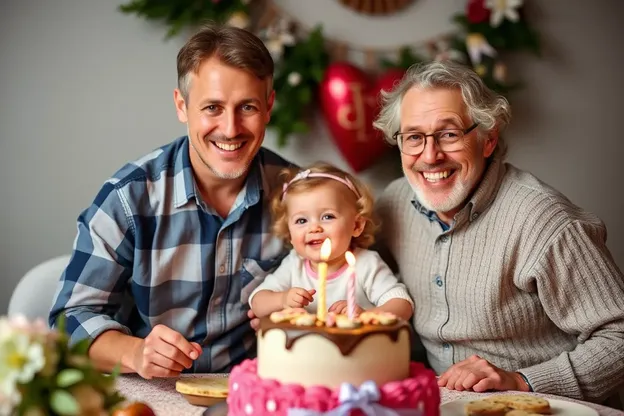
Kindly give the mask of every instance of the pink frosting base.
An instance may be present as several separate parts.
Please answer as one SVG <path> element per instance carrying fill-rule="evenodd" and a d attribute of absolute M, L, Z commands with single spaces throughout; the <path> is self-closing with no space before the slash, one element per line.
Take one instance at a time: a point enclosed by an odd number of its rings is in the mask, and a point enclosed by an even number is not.
<path fill-rule="evenodd" d="M 286 416 L 290 408 L 303 408 L 323 412 L 333 409 L 339 405 L 339 389 L 330 389 L 322 386 L 305 388 L 297 384 L 282 384 L 275 380 L 267 380 L 260 378 L 257 374 L 257 365 L 256 360 L 246 360 L 238 366 L 234 367 L 229 377 L 228 414 L 236 416 L 241 415 L 281 415 Z M 387 383 L 380 387 L 381 398 L 379 403 L 386 407 L 396 409 L 410 409 L 421 408 L 423 416 L 439 416 L 440 392 L 434 372 L 425 368 L 421 363 L 411 362 L 410 367 L 410 377 L 405 380 Z"/>

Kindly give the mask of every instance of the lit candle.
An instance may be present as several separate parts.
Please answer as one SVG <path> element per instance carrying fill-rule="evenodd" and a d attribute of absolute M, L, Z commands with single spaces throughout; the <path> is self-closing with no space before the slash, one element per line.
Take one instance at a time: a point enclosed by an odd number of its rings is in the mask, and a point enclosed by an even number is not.
<path fill-rule="evenodd" d="M 318 294 L 317 319 L 324 323 L 326 319 L 327 310 L 326 299 L 326 292 L 327 270 L 328 265 L 326 263 L 330 256 L 331 252 L 331 240 L 327 237 L 323 243 L 320 250 L 320 257 L 321 261 L 318 265 L 318 279 L 319 283 Z"/>
<path fill-rule="evenodd" d="M 356 309 L 356 285 L 355 262 L 355 258 L 353 254 L 349 251 L 345 252 L 345 257 L 348 264 L 347 275 L 348 278 L 347 283 L 347 314 L 349 319 L 351 320 L 355 319 Z"/>

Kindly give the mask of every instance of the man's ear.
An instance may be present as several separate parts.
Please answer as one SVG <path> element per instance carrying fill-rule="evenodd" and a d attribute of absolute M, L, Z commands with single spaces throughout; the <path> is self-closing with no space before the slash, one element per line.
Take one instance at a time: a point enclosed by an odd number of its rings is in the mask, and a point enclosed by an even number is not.
<path fill-rule="evenodd" d="M 496 148 L 498 143 L 499 134 L 498 127 L 496 127 L 491 130 L 488 133 L 484 143 L 483 152 L 484 157 L 486 158 L 490 157 Z"/>
<path fill-rule="evenodd" d="M 360 216 L 358 215 L 356 218 L 354 231 L 353 232 L 352 237 L 359 237 L 362 233 L 364 230 L 366 224 L 366 220 Z"/>
<path fill-rule="evenodd" d="M 180 90 L 176 88 L 174 91 L 174 102 L 178 119 L 182 123 L 188 123 L 188 117 L 186 111 L 187 107 L 183 96 Z"/>

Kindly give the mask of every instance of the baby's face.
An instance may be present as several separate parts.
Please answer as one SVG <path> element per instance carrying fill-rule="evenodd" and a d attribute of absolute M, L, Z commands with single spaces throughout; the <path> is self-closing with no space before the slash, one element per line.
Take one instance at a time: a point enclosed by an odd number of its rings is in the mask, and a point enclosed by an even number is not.
<path fill-rule="evenodd" d="M 299 255 L 315 263 L 320 262 L 320 249 L 323 242 L 328 237 L 331 241 L 332 249 L 329 264 L 344 265 L 344 254 L 349 248 L 352 238 L 361 234 L 361 222 L 358 218 L 355 202 L 356 198 L 352 191 L 342 183 L 330 180 L 312 189 L 297 193 L 287 193 L 286 198 L 288 224 L 292 245 Z"/>

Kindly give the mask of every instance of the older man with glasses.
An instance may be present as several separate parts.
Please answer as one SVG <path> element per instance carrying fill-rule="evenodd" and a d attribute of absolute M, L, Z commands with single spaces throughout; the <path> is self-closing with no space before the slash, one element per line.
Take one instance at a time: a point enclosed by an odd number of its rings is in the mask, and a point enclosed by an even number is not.
<path fill-rule="evenodd" d="M 414 327 L 425 347 L 430 365 L 440 376 L 439 385 L 458 390 L 507 390 L 534 391 L 602 402 L 624 385 L 624 278 L 606 247 L 606 227 L 597 217 L 578 208 L 565 197 L 529 173 L 504 162 L 505 147 L 500 134 L 511 119 L 508 101 L 486 87 L 477 74 L 467 67 L 449 62 L 437 62 L 413 67 L 392 91 L 384 93 L 384 105 L 375 125 L 400 150 L 404 177 L 390 184 L 377 203 L 384 228 L 379 242 L 388 249 L 415 301 Z"/>

